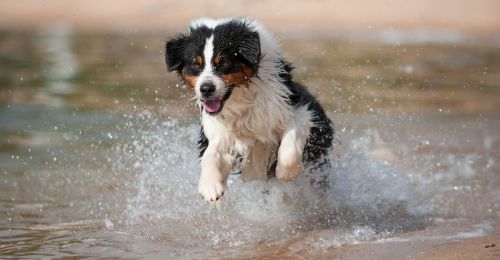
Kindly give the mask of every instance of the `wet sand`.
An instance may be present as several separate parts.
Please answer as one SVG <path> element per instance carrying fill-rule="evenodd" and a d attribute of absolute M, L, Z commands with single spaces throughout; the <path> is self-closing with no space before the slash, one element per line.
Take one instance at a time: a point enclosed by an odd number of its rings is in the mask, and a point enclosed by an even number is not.
<path fill-rule="evenodd" d="M 310 256 L 314 258 L 337 259 L 417 259 L 421 260 L 428 259 L 442 260 L 477 259 L 498 259 L 500 256 L 500 250 L 499 246 L 500 240 L 500 233 L 494 233 L 496 234 L 466 239 L 443 240 L 431 243 L 424 241 L 395 243 L 382 245 L 364 245 L 346 246 L 342 249 L 324 253 L 325 254 Z"/>
<path fill-rule="evenodd" d="M 498 259 L 500 256 L 500 250 L 499 246 L 500 238 L 500 234 L 496 234 L 483 237 L 443 242 L 444 241 L 433 244 L 428 244 L 424 242 L 408 243 L 401 243 L 385 245 L 368 245 L 346 246 L 338 250 L 331 250 L 334 252 L 327 252 L 323 254 L 306 256 L 318 259 L 410 259 L 433 259 L 437 260 L 482 259 Z"/>
<path fill-rule="evenodd" d="M 450 241 L 443 241 L 432 244 L 423 242 L 401 243 L 397 243 L 381 245 L 366 244 L 360 245 L 347 245 L 334 250 L 329 250 L 320 254 L 306 254 L 302 256 L 309 259 L 404 259 L 415 259 L 428 260 L 432 259 L 439 260 L 482 259 L 498 259 L 500 256 L 500 250 L 499 246 L 500 240 L 500 234 L 495 234 L 482 237 Z M 282 257 L 288 257 L 285 255 L 281 255 Z"/>
<path fill-rule="evenodd" d="M 252 249 L 258 252 L 262 252 L 262 255 L 254 259 L 367 259 L 378 259 L 382 260 L 395 259 L 441 259 L 445 260 L 452 259 L 498 259 L 500 255 L 500 233 L 497 231 L 486 235 L 472 232 L 468 233 L 459 233 L 443 235 L 451 230 L 445 231 L 441 230 L 436 232 L 435 228 L 429 228 L 429 230 L 423 230 L 412 232 L 401 233 L 392 238 L 388 237 L 380 240 L 360 242 L 357 244 L 347 244 L 340 246 L 320 249 L 313 246 L 309 248 L 303 246 L 297 246 L 307 242 L 309 240 L 323 236 L 322 232 L 308 232 L 292 238 L 281 244 L 272 246 L 258 246 Z M 454 227 L 456 232 L 460 231 L 460 227 Z M 429 234 L 434 232 L 434 236 Z M 498 221 L 496 225 L 498 228 Z"/>
<path fill-rule="evenodd" d="M 500 234 L 496 233 L 496 234 L 478 238 L 468 239 L 463 241 L 451 242 L 443 245 L 433 246 L 431 250 L 426 251 L 416 259 L 444 259 L 442 260 L 451 259 L 500 259 Z"/>

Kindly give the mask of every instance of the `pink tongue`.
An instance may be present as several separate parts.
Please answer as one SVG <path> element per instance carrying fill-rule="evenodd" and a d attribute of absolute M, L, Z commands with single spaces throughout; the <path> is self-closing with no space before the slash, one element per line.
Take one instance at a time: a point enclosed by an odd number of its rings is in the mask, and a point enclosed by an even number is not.
<path fill-rule="evenodd" d="M 216 99 L 218 100 L 212 100 L 204 101 L 204 106 L 206 111 L 212 113 L 219 111 L 219 110 L 221 106 L 221 100 Z"/>

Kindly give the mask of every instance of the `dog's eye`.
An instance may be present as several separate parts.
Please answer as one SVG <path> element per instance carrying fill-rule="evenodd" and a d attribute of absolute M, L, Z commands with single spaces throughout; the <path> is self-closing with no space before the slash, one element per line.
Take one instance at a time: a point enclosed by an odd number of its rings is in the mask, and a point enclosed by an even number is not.
<path fill-rule="evenodd" d="M 231 66 L 232 65 L 230 61 L 227 59 L 222 58 L 220 62 L 219 63 L 219 67 L 222 68 L 227 68 Z"/>
<path fill-rule="evenodd" d="M 192 63 L 192 67 L 196 69 L 201 69 L 201 65 L 197 62 L 196 61 Z"/>
<path fill-rule="evenodd" d="M 202 59 L 199 55 L 198 57 L 194 58 L 192 62 L 192 67 L 198 69 L 202 68 L 201 67 Z"/>

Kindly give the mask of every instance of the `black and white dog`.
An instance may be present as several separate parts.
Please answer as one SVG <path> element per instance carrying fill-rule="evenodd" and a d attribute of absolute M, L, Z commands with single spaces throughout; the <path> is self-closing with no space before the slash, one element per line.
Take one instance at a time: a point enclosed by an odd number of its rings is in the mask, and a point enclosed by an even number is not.
<path fill-rule="evenodd" d="M 201 173 L 198 185 L 198 193 L 207 201 L 215 201 L 224 194 L 227 179 L 235 164 L 240 164 L 240 169 L 243 179 L 264 179 L 273 174 L 279 179 L 289 181 L 298 176 L 305 165 L 314 167 L 325 163 L 333 140 L 333 126 L 320 105 L 304 87 L 292 81 L 292 67 L 281 55 L 278 43 L 268 31 L 258 22 L 247 19 L 225 19 L 221 20 L 201 19 L 191 23 L 187 34 L 182 34 L 166 43 L 166 62 L 169 71 L 176 71 L 188 87 L 194 89 L 201 112 L 201 132 L 199 143 L 201 162 Z"/>

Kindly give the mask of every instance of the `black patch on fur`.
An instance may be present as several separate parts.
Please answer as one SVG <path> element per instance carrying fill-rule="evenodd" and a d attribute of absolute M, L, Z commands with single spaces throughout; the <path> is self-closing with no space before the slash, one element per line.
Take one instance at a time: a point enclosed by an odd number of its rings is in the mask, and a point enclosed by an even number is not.
<path fill-rule="evenodd" d="M 288 86 L 292 84 L 292 71 L 294 68 L 292 64 L 292 63 L 289 62 L 282 58 L 281 60 L 280 58 L 280 65 L 282 68 L 279 73 L 278 76 L 281 80 L 282 83 Z"/>
<path fill-rule="evenodd" d="M 165 46 L 165 60 L 169 71 L 179 70 L 182 66 L 184 61 L 184 51 L 186 46 L 186 42 L 188 39 L 188 37 L 182 34 L 180 34 L 175 38 L 168 41 Z"/>
<path fill-rule="evenodd" d="M 199 153 L 199 154 L 200 159 L 203 155 L 208 146 L 209 142 L 207 137 L 205 136 L 203 126 L 201 126 L 200 129 L 200 133 L 198 141 L 198 145 L 197 146 Z"/>
<path fill-rule="evenodd" d="M 261 58 L 261 54 L 259 34 L 244 20 L 234 20 L 221 24 L 214 28 L 214 57 L 217 55 L 222 55 L 230 65 L 234 64 L 238 64 L 242 62 L 253 68 L 255 74 L 257 71 Z M 237 71 L 227 71 L 220 71 L 222 73 L 239 72 Z M 227 68 L 231 68 L 233 66 L 226 66 Z"/>
<path fill-rule="evenodd" d="M 213 35 L 214 39 L 213 41 L 214 51 L 211 62 L 218 74 L 226 74 L 243 71 L 242 63 L 251 68 L 256 74 L 261 58 L 261 54 L 259 34 L 253 29 L 249 23 L 243 19 L 238 19 L 229 21 L 221 24 L 212 29 L 205 26 L 200 26 L 195 28 L 191 28 L 188 35 L 181 34 L 167 42 L 165 48 L 165 60 L 169 71 L 176 71 L 180 74 L 191 75 L 199 75 L 203 69 L 205 59 L 201 66 L 195 62 L 198 56 L 205 58 L 203 53 L 207 38 Z M 222 61 L 218 64 L 214 64 L 214 58 L 218 55 L 222 56 Z"/>
<path fill-rule="evenodd" d="M 309 111 L 313 111 L 313 116 L 312 121 L 314 125 L 311 127 L 309 137 L 304 148 L 303 161 L 306 166 L 310 166 L 314 168 L 320 167 L 324 165 L 328 162 L 327 157 L 333 143 L 334 133 L 334 129 L 332 123 L 317 100 L 309 93 L 305 87 L 297 83 L 291 81 L 287 86 L 292 93 L 289 97 L 289 103 L 295 107 L 307 106 Z"/>
<path fill-rule="evenodd" d="M 188 35 L 182 34 L 171 40 L 167 41 L 165 55 L 168 71 L 176 71 L 180 74 L 183 72 L 188 75 L 198 75 L 202 70 L 204 66 L 198 67 L 196 65 L 196 57 L 199 56 L 203 57 L 203 52 L 207 37 L 208 39 L 213 32 L 213 30 L 205 26 L 201 26 L 194 29 L 192 27 Z"/>

